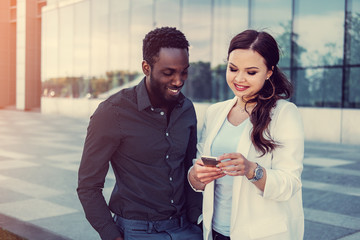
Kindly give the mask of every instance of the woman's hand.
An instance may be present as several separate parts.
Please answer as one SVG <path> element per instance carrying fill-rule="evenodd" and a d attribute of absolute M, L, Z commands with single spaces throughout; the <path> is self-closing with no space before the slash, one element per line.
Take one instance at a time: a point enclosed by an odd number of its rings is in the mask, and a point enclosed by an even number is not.
<path fill-rule="evenodd" d="M 202 161 L 203 160 L 197 159 L 189 173 L 189 179 L 193 187 L 198 190 L 204 190 L 206 185 L 214 180 L 222 177 L 226 175 L 222 172 L 220 168 L 216 167 L 209 167 L 204 165 Z"/>
<path fill-rule="evenodd" d="M 219 165 L 218 163 L 218 167 L 227 175 L 234 176 L 245 176 L 249 179 L 253 178 L 255 167 L 256 169 L 257 165 L 255 162 L 248 161 L 241 153 L 228 153 L 221 155 L 217 160 L 222 161 Z M 227 161 L 223 161 L 221 160 L 225 160 L 226 159 L 231 159 Z"/>

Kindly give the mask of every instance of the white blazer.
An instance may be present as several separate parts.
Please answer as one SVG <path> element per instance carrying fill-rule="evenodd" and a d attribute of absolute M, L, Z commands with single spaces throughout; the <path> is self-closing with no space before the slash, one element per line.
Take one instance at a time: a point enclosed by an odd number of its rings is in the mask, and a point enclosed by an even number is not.
<path fill-rule="evenodd" d="M 260 190 L 244 176 L 238 176 L 234 177 L 232 196 L 232 208 L 230 234 L 231 240 L 246 240 L 250 239 L 273 240 L 298 240 L 303 239 L 304 227 L 304 218 L 302 201 L 301 180 L 301 175 L 303 168 L 304 140 L 304 134 L 301 116 L 297 108 L 293 103 L 280 99 L 270 115 L 272 119 L 269 126 L 270 134 L 274 140 L 279 142 L 283 145 L 277 148 L 271 153 L 260 158 L 251 141 L 250 134 L 252 125 L 248 118 L 245 123 L 246 125 L 236 151 L 241 153 L 250 161 L 256 162 L 266 169 L 267 175 L 264 193 Z M 210 155 L 212 143 L 229 112 L 236 102 L 236 98 L 214 104 L 208 108 L 205 116 L 203 130 L 198 145 L 198 158 L 202 155 Z M 205 240 L 212 240 L 212 221 L 214 202 L 214 182 L 210 182 L 205 188 L 203 195 L 203 224 Z"/>

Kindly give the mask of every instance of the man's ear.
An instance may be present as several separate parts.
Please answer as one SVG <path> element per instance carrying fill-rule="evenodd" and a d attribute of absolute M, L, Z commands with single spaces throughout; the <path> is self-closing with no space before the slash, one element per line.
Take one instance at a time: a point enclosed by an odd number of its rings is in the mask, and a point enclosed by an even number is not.
<path fill-rule="evenodd" d="M 143 60 L 142 63 L 142 67 L 143 73 L 147 76 L 149 76 L 151 72 L 151 68 L 149 64 L 148 64 L 146 60 Z"/>

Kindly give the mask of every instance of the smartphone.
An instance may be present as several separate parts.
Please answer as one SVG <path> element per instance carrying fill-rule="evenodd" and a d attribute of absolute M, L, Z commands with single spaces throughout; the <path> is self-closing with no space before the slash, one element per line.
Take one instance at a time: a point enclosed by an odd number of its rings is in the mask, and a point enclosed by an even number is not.
<path fill-rule="evenodd" d="M 214 167 L 221 162 L 219 161 L 218 161 L 216 157 L 208 156 L 202 156 L 201 159 L 203 162 L 205 166 Z"/>

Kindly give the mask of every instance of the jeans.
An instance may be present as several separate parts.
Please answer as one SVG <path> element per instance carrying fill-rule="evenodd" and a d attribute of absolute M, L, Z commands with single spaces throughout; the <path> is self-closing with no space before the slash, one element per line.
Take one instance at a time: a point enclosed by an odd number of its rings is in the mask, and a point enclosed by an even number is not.
<path fill-rule="evenodd" d="M 155 221 L 131 220 L 115 216 L 114 219 L 119 229 L 123 234 L 124 240 L 202 240 L 203 236 L 202 231 L 199 227 L 189 222 L 186 217 L 181 217 L 174 219 Z"/>

